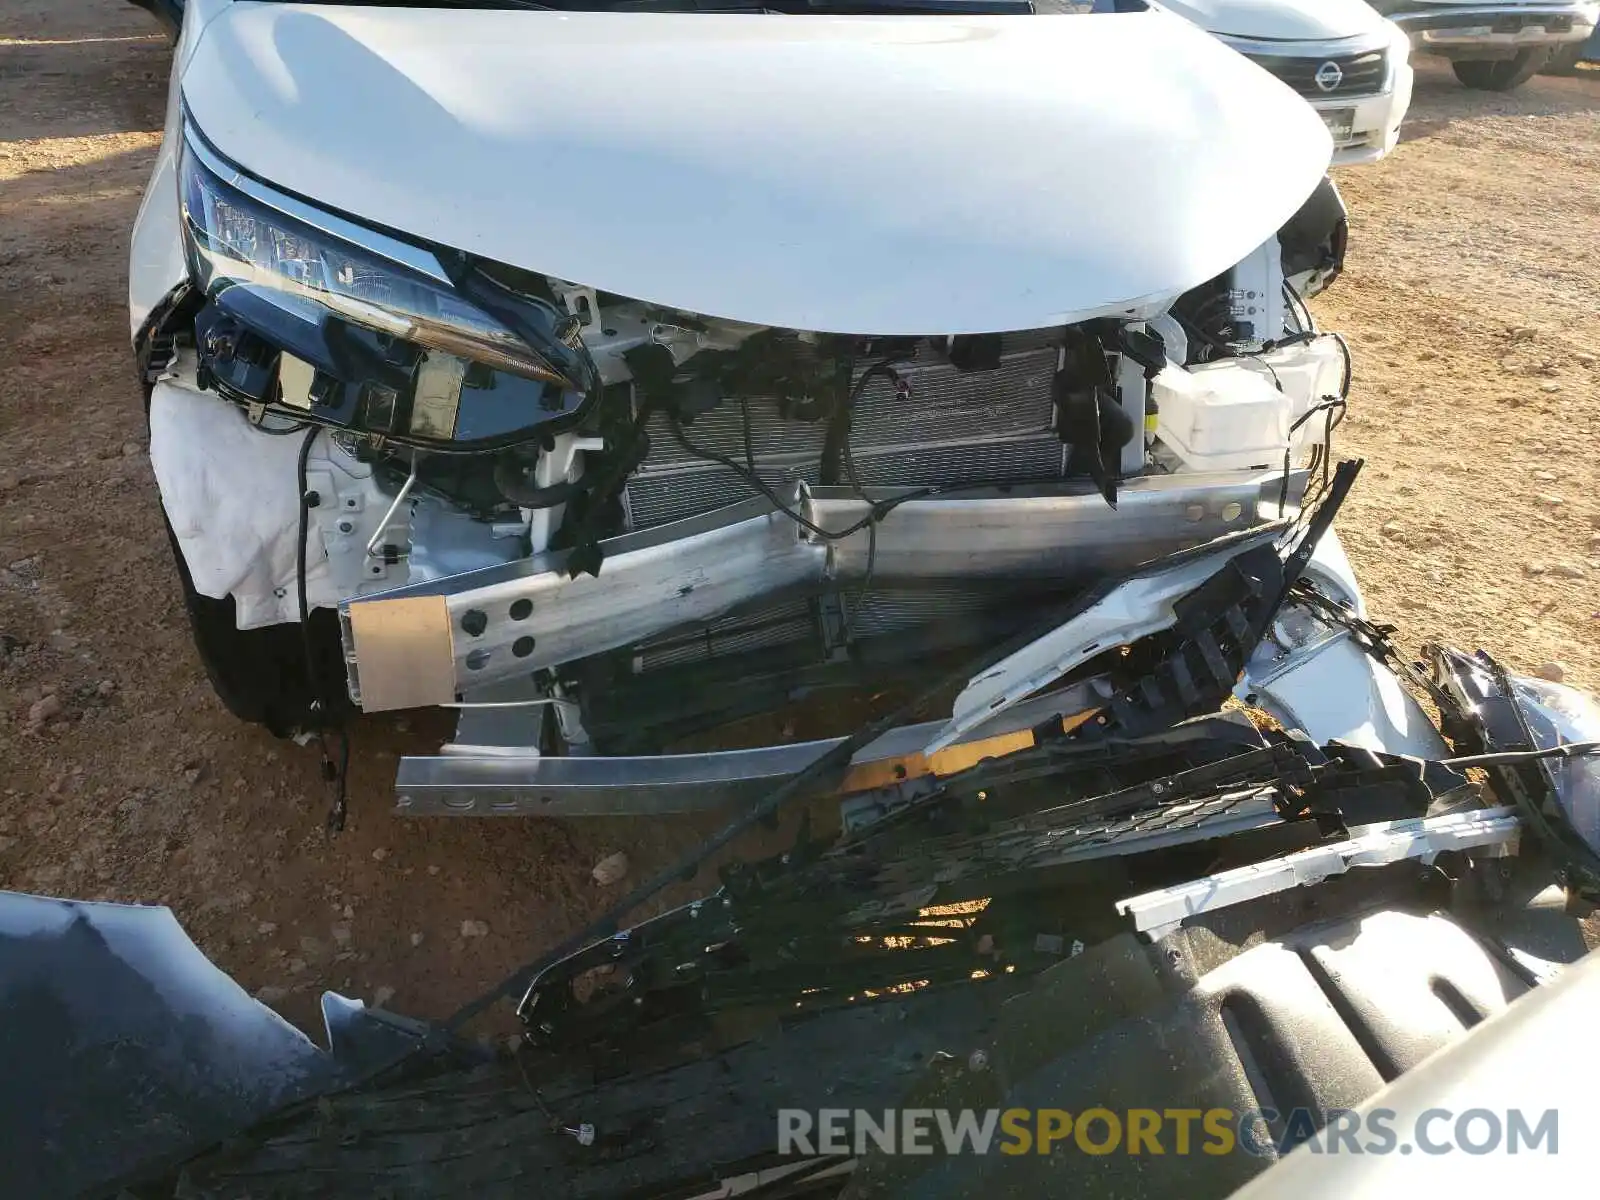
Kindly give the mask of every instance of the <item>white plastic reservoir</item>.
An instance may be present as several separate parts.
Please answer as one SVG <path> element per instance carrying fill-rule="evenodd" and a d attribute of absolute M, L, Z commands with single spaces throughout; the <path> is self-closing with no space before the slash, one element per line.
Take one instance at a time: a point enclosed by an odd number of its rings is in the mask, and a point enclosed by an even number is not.
<path fill-rule="evenodd" d="M 1169 363 L 1150 383 L 1157 411 L 1156 436 L 1190 469 L 1200 471 L 1233 470 L 1282 465 L 1295 421 L 1321 400 L 1342 394 L 1343 356 L 1334 338 L 1323 336 L 1301 345 L 1286 347 L 1264 355 L 1217 361 L 1185 368 Z M 1296 450 L 1323 439 L 1326 423 L 1319 414 L 1304 422 L 1292 438 Z"/>

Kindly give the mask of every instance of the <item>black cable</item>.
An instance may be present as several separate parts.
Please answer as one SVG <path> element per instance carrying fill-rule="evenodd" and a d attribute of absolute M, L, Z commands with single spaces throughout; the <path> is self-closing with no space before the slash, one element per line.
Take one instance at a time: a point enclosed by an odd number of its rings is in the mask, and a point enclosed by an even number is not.
<path fill-rule="evenodd" d="M 1454 768 L 1478 767 L 1525 762 L 1550 758 L 1568 759 L 1583 756 L 1600 754 L 1600 741 L 1568 743 L 1537 749 L 1497 752 L 1439 760 L 1439 764 Z"/>
<path fill-rule="evenodd" d="M 893 359 L 884 359 L 871 365 L 852 386 L 842 417 L 844 424 L 842 447 L 847 479 L 858 497 L 868 506 L 868 515 L 839 532 L 830 531 L 816 524 L 791 507 L 757 474 L 748 402 L 740 397 L 742 442 L 746 461 L 743 466 L 728 457 L 697 445 L 690 440 L 675 412 L 667 411 L 668 424 L 679 446 L 691 456 L 726 467 L 774 505 L 776 509 L 802 528 L 825 541 L 840 541 L 866 528 L 869 532 L 868 560 L 862 586 L 857 593 L 855 608 L 859 607 L 870 587 L 875 567 L 877 545 L 876 528 L 879 522 L 901 504 L 914 499 L 926 498 L 953 489 L 928 487 L 886 500 L 874 502 L 865 491 L 855 464 L 850 439 L 854 410 L 866 385 L 874 377 L 885 376 L 898 386 L 900 378 L 893 368 Z M 854 616 L 847 609 L 842 632 L 843 640 L 848 645 L 853 631 Z"/>
<path fill-rule="evenodd" d="M 725 455 L 701 447 L 690 441 L 675 413 L 667 413 L 668 425 L 676 440 L 685 452 L 698 459 L 719 464 L 733 472 L 792 521 L 815 536 L 827 541 L 839 541 L 849 537 L 885 516 L 904 503 L 958 490 L 947 487 L 922 487 L 886 500 L 873 502 L 873 512 L 842 530 L 832 531 L 816 524 L 794 509 L 755 473 Z M 968 485 L 972 488 L 992 485 Z"/>
<path fill-rule="evenodd" d="M 867 563 L 861 586 L 857 590 L 849 608 L 845 613 L 841 634 L 843 644 L 847 647 L 853 643 L 855 623 L 870 592 L 873 581 L 877 546 L 877 534 L 878 522 L 874 521 L 867 526 L 869 540 Z"/>
<path fill-rule="evenodd" d="M 308 428 L 321 429 L 331 434 L 341 434 L 381 444 L 385 447 L 398 447 L 440 455 L 470 458 L 501 450 L 517 448 L 537 439 L 538 434 L 510 435 L 469 444 L 416 438 L 401 434 L 387 433 L 379 435 L 360 427 L 345 424 L 297 409 L 286 411 L 279 405 L 267 405 L 267 415 L 296 421 L 294 427 L 278 430 L 268 430 L 257 424 L 255 429 L 270 434 L 289 434 Z M 226 387 L 214 385 L 211 390 L 222 399 L 246 412 L 257 404 L 256 400 Z"/>
<path fill-rule="evenodd" d="M 856 406 L 867 382 L 872 378 L 880 375 L 888 379 L 897 392 L 901 390 L 903 381 L 893 365 L 894 359 L 885 358 L 867 368 L 853 386 L 843 417 L 841 448 L 846 477 L 857 496 L 871 507 L 871 502 L 864 489 L 853 457 L 852 434 Z M 843 643 L 848 646 L 853 642 L 855 622 L 872 586 L 876 563 L 878 518 L 874 518 L 867 527 L 869 537 L 867 563 L 862 582 L 850 607 L 846 612 L 842 632 Z"/>
<path fill-rule="evenodd" d="M 307 467 L 311 447 L 320 429 L 313 424 L 308 430 L 297 455 L 298 531 L 296 558 L 296 593 L 307 681 L 314 692 L 310 711 L 319 718 L 323 710 L 323 693 L 320 686 L 309 622 L 309 608 L 307 590 L 307 548 L 310 509 L 320 503 L 320 496 L 314 500 L 307 483 Z"/>
<path fill-rule="evenodd" d="M 287 436 L 304 430 L 307 426 L 307 422 L 302 421 L 281 427 L 269 427 L 261 423 L 254 424 L 253 428 L 258 432 L 272 436 Z"/>
<path fill-rule="evenodd" d="M 747 468 L 753 476 L 756 472 L 751 420 L 747 398 L 741 396 L 739 400 L 741 415 L 742 435 L 743 445 Z"/>
<path fill-rule="evenodd" d="M 1285 296 L 1290 302 L 1292 308 L 1298 308 L 1296 318 L 1301 327 L 1302 331 L 1314 337 L 1319 335 L 1318 327 L 1306 301 L 1286 278 L 1283 282 L 1283 289 Z"/>
<path fill-rule="evenodd" d="M 1353 380 L 1353 359 L 1347 342 L 1343 335 L 1335 331 L 1330 331 L 1329 336 L 1333 337 L 1341 350 L 1345 368 L 1340 391 L 1340 399 L 1347 399 Z"/>
<path fill-rule="evenodd" d="M 1340 397 L 1328 397 L 1313 405 L 1304 413 L 1291 423 L 1290 430 L 1291 435 L 1295 432 L 1311 418 L 1320 412 L 1328 413 L 1328 429 L 1329 433 L 1342 422 L 1344 413 L 1347 409 L 1347 401 Z M 1336 420 L 1334 416 L 1335 412 L 1339 413 Z"/>
<path fill-rule="evenodd" d="M 311 447 L 321 428 L 313 424 L 308 429 L 297 456 L 298 528 L 296 563 L 296 592 L 306 678 L 313 695 L 309 708 L 319 746 L 321 773 L 325 781 L 336 784 L 336 795 L 327 817 L 326 826 L 332 833 L 344 829 L 347 810 L 347 787 L 350 741 L 347 730 L 341 726 L 336 730 L 341 740 L 340 760 L 337 767 L 329 752 L 325 734 L 328 714 L 327 692 L 318 667 L 309 620 L 310 614 L 307 585 L 307 550 L 310 510 L 321 502 L 321 497 L 314 497 L 308 486 L 307 467 Z"/>
<path fill-rule="evenodd" d="M 1275 388 L 1280 394 L 1284 394 L 1281 379 L 1276 370 L 1271 363 L 1267 361 L 1264 355 L 1267 351 L 1264 349 L 1261 355 L 1251 356 L 1263 366 L 1264 366 L 1272 377 Z"/>
<path fill-rule="evenodd" d="M 347 728 L 341 725 L 337 730 L 340 742 L 340 757 L 337 772 L 335 797 L 326 819 L 326 829 L 333 834 L 341 831 L 345 828 L 348 804 L 348 785 L 351 738 Z M 324 743 L 323 752 L 326 761 L 326 747 Z"/>
<path fill-rule="evenodd" d="M 1319 413 L 1327 413 L 1323 446 L 1327 448 L 1325 457 L 1322 461 L 1323 473 L 1322 490 L 1326 490 L 1329 480 L 1329 469 L 1331 465 L 1331 440 L 1333 432 L 1342 421 L 1348 404 L 1342 397 L 1329 397 L 1313 405 L 1291 423 L 1289 431 L 1289 443 L 1285 450 L 1283 471 L 1281 479 L 1279 504 L 1280 514 L 1286 509 L 1290 476 L 1292 471 L 1293 436 L 1312 417 Z M 1302 497 L 1302 513 L 1309 505 L 1310 497 Z M 1333 414 L 1336 410 L 1340 413 L 1336 421 Z"/>
<path fill-rule="evenodd" d="M 1214 351 L 1219 352 L 1226 356 L 1232 356 L 1233 352 L 1230 346 L 1202 328 L 1191 319 L 1179 313 L 1175 308 L 1169 312 L 1184 331 L 1196 339 L 1204 343 Z M 1199 361 L 1210 361 L 1205 358 Z"/>

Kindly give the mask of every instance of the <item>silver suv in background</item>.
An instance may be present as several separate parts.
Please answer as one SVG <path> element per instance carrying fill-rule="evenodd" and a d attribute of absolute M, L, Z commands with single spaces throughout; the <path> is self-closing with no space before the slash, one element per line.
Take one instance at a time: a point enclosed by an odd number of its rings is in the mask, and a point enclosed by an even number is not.
<path fill-rule="evenodd" d="M 1600 19 L 1600 4 L 1590 0 L 1498 0 L 1492 3 L 1460 3 L 1453 0 L 1374 0 L 1374 6 L 1407 32 L 1414 50 L 1448 57 L 1459 81 L 1470 88 L 1503 91 L 1513 90 L 1541 71 L 1550 61 L 1593 36 Z"/>

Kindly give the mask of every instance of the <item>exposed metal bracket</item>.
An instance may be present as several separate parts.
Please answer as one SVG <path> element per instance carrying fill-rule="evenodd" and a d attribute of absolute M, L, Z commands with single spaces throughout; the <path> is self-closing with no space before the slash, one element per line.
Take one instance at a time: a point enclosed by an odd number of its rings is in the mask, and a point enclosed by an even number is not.
<path fill-rule="evenodd" d="M 1371 824 L 1347 840 L 1327 844 L 1117 901 L 1117 912 L 1131 918 L 1136 930 L 1153 939 L 1167 933 L 1191 917 L 1298 887 L 1316 884 L 1359 866 L 1382 866 L 1412 858 L 1430 864 L 1441 852 L 1493 845 L 1501 853 L 1513 852 L 1520 825 L 1512 808 L 1500 807 L 1425 818 L 1415 818 Z"/>
<path fill-rule="evenodd" d="M 1171 627 L 1177 619 L 1173 604 L 1218 572 L 1233 557 L 1274 541 L 1283 530 L 1272 525 L 1250 535 L 1230 535 L 1211 547 L 1201 547 L 1174 564 L 1157 566 L 1122 582 L 1077 615 L 1021 649 L 991 669 L 972 678 L 953 704 L 952 716 L 925 748 L 929 754 L 951 744 L 976 726 L 1103 652 Z"/>
<path fill-rule="evenodd" d="M 436 621 L 380 651 L 398 657 L 398 669 L 418 650 L 450 656 L 458 694 L 635 643 L 674 628 L 705 621 L 765 597 L 866 577 L 869 559 L 877 582 L 1040 579 L 1087 582 L 1123 573 L 1142 561 L 1206 543 L 1225 533 L 1261 526 L 1284 483 L 1281 471 L 1146 476 L 1124 482 L 1117 511 L 1075 485 L 922 498 L 901 504 L 877 526 L 875 553 L 866 529 L 832 543 L 809 537 L 765 500 L 754 500 L 602 543 L 605 565 L 598 575 L 570 576 L 567 551 L 552 553 L 342 603 L 347 652 L 371 657 L 380 650 L 354 647 L 352 611 L 360 607 L 381 618 L 383 606 L 422 595 L 443 596 Z M 790 498 L 811 522 L 840 532 L 861 522 L 871 505 L 848 488 L 816 488 Z M 392 706 L 363 687 L 359 702 L 369 711 Z M 1298 471 L 1290 485 L 1295 498 L 1306 476 Z M 875 503 L 895 492 L 869 492 Z"/>
<path fill-rule="evenodd" d="M 397 777 L 397 812 L 403 815 L 528 816 L 643 815 L 704 810 L 756 800 L 844 740 L 834 739 L 709 753 L 628 757 L 550 757 L 502 746 L 491 753 L 462 753 L 401 759 Z M 938 757 L 926 758 L 920 753 L 939 723 L 929 722 L 895 729 L 857 753 L 842 790 L 865 790 L 919 774 L 954 772 L 984 758 L 1031 745 L 1031 729 L 1057 715 L 1078 713 L 1095 703 L 1092 687 L 1087 683 L 1033 699 L 1008 711 L 1002 719 L 980 726 Z"/>

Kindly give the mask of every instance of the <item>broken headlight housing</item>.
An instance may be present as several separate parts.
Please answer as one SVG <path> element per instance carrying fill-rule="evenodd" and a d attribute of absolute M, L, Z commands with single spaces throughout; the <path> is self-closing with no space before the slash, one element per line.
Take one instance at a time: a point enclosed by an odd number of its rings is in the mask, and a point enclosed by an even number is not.
<path fill-rule="evenodd" d="M 191 278 L 206 302 L 195 322 L 203 382 L 237 401 L 407 444 L 440 449 L 484 449 L 530 440 L 552 423 L 574 418 L 595 381 L 593 363 L 577 336 L 578 323 L 545 297 L 514 290 L 461 255 L 422 247 L 371 229 L 277 191 L 231 167 L 189 127 L 179 163 L 181 231 Z"/>
<path fill-rule="evenodd" d="M 1472 656 L 1448 647 L 1430 647 L 1435 679 L 1457 711 L 1447 715 L 1446 732 L 1458 746 L 1465 745 L 1482 754 L 1494 788 L 1506 802 L 1514 803 L 1526 823 L 1561 866 L 1567 883 L 1590 899 L 1600 899 L 1600 757 L 1582 747 L 1600 747 L 1600 704 L 1592 696 L 1559 683 L 1511 674 L 1481 651 Z M 1574 747 L 1576 752 L 1558 753 L 1560 747 Z"/>
<path fill-rule="evenodd" d="M 1387 90 L 1393 88 L 1400 68 L 1408 62 L 1411 49 L 1410 36 L 1394 21 L 1385 19 L 1389 41 L 1384 88 Z"/>
<path fill-rule="evenodd" d="M 1547 750 L 1563 744 L 1600 742 L 1600 703 L 1592 696 L 1565 685 L 1536 678 L 1510 676 L 1512 691 L 1536 749 Z M 1589 755 L 1548 761 L 1558 804 L 1568 824 L 1590 848 L 1600 855 L 1600 756 Z"/>

